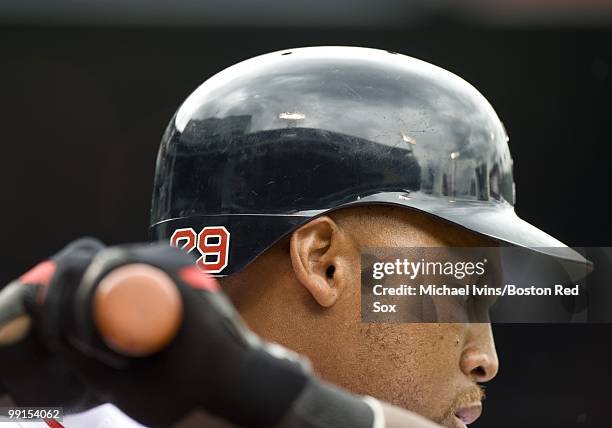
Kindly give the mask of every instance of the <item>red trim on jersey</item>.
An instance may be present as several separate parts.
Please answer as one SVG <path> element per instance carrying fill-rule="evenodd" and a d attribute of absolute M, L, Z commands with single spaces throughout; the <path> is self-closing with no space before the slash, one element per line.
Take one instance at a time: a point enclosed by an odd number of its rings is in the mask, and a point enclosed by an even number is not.
<path fill-rule="evenodd" d="M 64 428 L 64 427 L 61 423 L 54 419 L 45 419 L 44 422 L 51 428 Z"/>

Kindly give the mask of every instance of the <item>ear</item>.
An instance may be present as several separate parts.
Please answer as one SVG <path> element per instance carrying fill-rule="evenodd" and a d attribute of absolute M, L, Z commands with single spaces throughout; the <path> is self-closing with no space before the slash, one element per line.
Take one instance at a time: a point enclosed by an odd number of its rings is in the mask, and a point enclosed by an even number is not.
<path fill-rule="evenodd" d="M 350 235 L 345 232 L 329 216 L 323 216 L 315 219 L 302 226 L 293 233 L 290 240 L 290 255 L 294 272 L 298 280 L 311 294 L 318 303 L 324 307 L 332 306 L 350 281 L 356 269 L 358 270 L 359 253 Z"/>

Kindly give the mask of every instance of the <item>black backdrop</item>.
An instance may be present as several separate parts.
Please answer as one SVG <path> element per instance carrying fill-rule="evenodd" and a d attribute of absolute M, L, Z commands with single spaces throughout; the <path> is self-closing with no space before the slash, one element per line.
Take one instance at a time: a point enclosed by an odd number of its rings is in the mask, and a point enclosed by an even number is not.
<path fill-rule="evenodd" d="M 478 29 L 442 22 L 406 30 L 229 29 L 57 28 L 0 27 L 0 202 L 1 240 L 0 283 L 4 283 L 75 237 L 92 234 L 111 244 L 147 239 L 148 213 L 156 148 L 165 126 L 178 105 L 199 83 L 228 65 L 258 54 L 290 47 L 329 44 L 378 47 L 414 56 L 452 70 L 476 86 L 492 103 L 508 129 L 515 166 L 518 214 L 570 245 L 612 245 L 611 100 L 612 31 L 605 29 Z M 498 326 L 494 327 L 501 364 L 499 376 L 489 387 L 484 417 L 473 426 L 519 427 L 611 427 L 612 326 Z"/>

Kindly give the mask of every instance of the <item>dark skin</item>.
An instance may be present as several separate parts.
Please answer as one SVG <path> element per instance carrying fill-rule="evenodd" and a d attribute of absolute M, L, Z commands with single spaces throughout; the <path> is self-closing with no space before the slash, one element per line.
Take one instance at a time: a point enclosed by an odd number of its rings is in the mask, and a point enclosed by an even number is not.
<path fill-rule="evenodd" d="M 447 427 L 462 427 L 461 411 L 479 414 L 483 396 L 480 384 L 491 380 L 499 369 L 490 323 L 392 324 L 362 324 L 360 316 L 360 248 L 372 247 L 486 247 L 497 246 L 494 241 L 414 210 L 388 206 L 371 206 L 340 210 L 308 222 L 261 256 L 245 270 L 222 280 L 222 284 L 248 325 L 257 333 L 266 339 L 280 343 L 310 358 L 317 373 L 327 380 L 359 394 L 366 394 L 420 414 Z"/>

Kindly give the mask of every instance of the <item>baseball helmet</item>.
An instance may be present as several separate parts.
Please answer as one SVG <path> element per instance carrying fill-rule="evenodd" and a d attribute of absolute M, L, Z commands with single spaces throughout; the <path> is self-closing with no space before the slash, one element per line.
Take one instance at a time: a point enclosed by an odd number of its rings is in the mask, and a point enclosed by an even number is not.
<path fill-rule="evenodd" d="M 517 216 L 514 210 L 515 193 L 507 133 L 492 107 L 473 86 L 450 72 L 420 60 L 388 51 L 351 47 L 311 47 L 276 52 L 252 58 L 221 71 L 200 85 L 178 109 L 165 131 L 158 154 L 154 184 L 150 228 L 152 240 L 169 240 L 173 245 L 199 253 L 198 265 L 222 277 L 239 271 L 285 235 L 315 217 L 340 208 L 369 204 L 388 204 L 422 211 L 500 242 L 534 249 L 570 263 L 587 264 L 580 254 Z"/>

